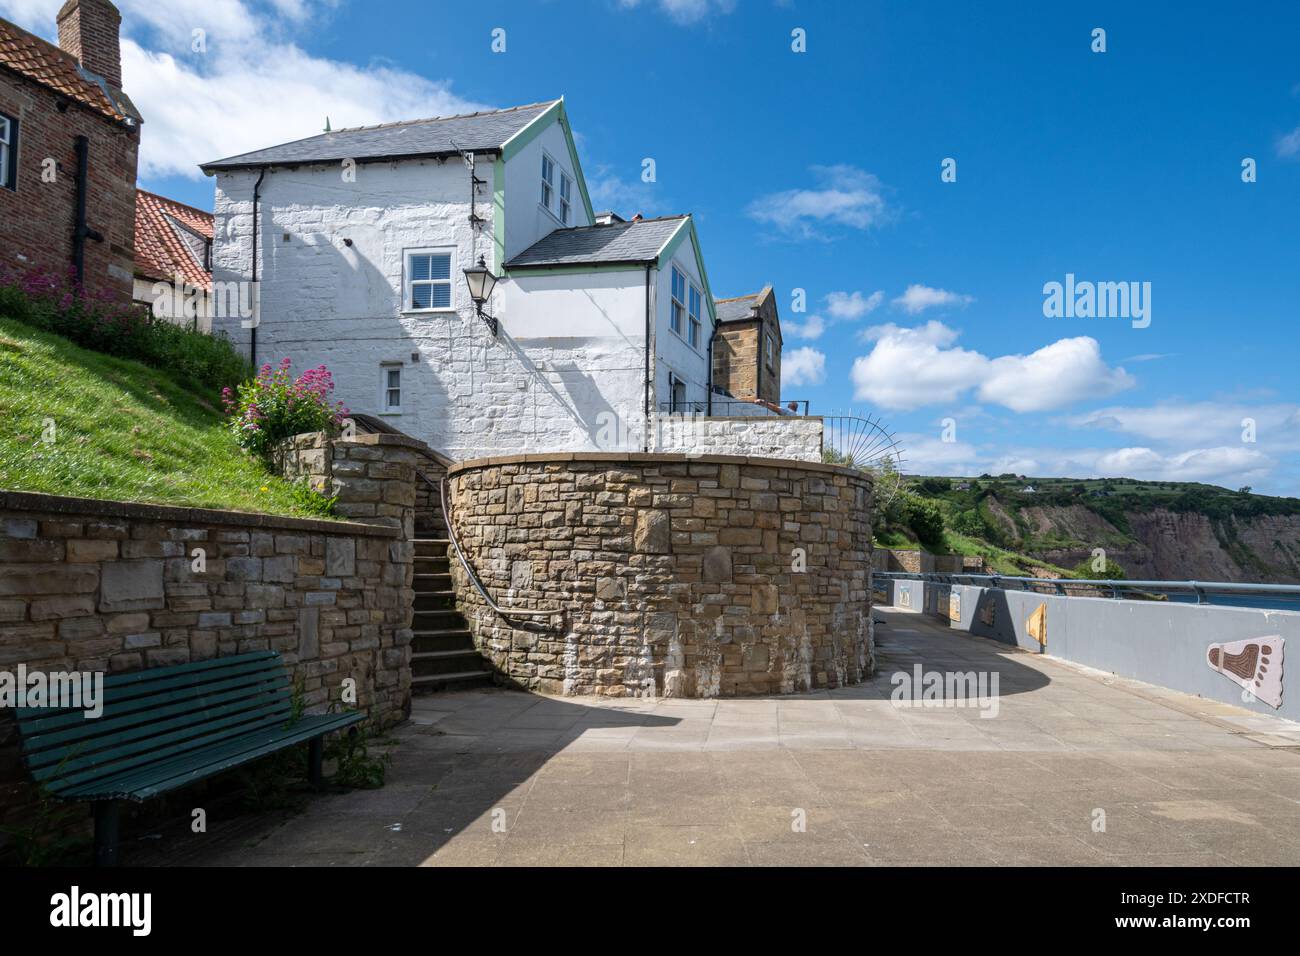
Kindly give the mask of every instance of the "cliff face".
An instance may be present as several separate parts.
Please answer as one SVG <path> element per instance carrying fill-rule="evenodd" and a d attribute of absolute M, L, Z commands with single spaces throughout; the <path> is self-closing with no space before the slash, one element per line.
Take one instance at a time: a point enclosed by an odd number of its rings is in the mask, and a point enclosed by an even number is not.
<path fill-rule="evenodd" d="M 1022 510 L 1026 553 L 1057 565 L 1073 567 L 1090 558 L 1093 547 L 1105 547 L 1108 557 L 1121 565 L 1132 579 L 1228 581 L 1233 582 L 1300 583 L 1300 515 L 1270 515 L 1216 519 L 1194 512 L 1174 512 L 1159 507 L 1143 512 L 1125 511 L 1127 531 L 1122 530 L 1084 506 L 1033 506 Z"/>

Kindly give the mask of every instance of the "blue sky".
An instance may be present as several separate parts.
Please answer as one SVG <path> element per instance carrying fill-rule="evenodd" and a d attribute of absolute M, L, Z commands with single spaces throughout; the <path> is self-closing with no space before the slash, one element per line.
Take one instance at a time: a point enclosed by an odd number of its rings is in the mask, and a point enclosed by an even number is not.
<path fill-rule="evenodd" d="M 319 132 L 327 114 L 334 128 L 566 97 L 594 202 L 626 214 L 695 213 L 715 295 L 735 295 L 775 285 L 785 332 L 785 398 L 809 398 L 815 411 L 874 412 L 902 434 L 911 471 L 952 474 L 994 472 L 1207 481 L 1293 496 L 1300 485 L 1300 340 L 1295 333 L 1300 286 L 1300 10 L 1295 4 L 1107 3 L 838 3 L 678 0 L 505 3 L 123 0 L 125 85 L 145 116 L 141 185 L 210 209 L 213 183 L 194 169 L 198 162 Z M 1136 329 L 1128 318 L 1047 318 L 1042 288 L 1070 273 L 1080 281 L 1150 283 L 1150 325 Z M 2 15 L 49 37 L 60 0 L 0 0 Z M 1255 160 L 1258 181 L 1242 182 L 1242 160 Z M 505 29 L 506 52 L 491 52 L 493 29 Z M 956 182 L 940 181 L 944 159 L 956 160 Z M 640 181 L 646 157 L 655 159 L 657 182 Z M 806 53 L 791 50 L 795 28 L 806 30 Z M 1094 28 L 1105 29 L 1106 52 L 1092 52 Z M 805 290 L 807 312 L 793 311 L 794 289 Z M 1243 419 L 1254 420 L 1254 441 L 1243 441 Z"/>

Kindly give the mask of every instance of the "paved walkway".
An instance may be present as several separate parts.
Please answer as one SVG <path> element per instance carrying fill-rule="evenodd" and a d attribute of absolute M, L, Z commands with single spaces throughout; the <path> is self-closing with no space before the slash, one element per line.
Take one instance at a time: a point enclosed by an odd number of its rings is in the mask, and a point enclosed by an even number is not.
<path fill-rule="evenodd" d="M 148 856 L 177 863 L 309 865 L 709 865 L 829 864 L 1300 865 L 1300 726 L 1084 669 L 941 628 L 916 613 L 878 610 L 878 676 L 863 686 L 791 697 L 710 701 L 558 699 L 502 690 L 417 697 L 412 721 L 395 733 L 394 761 L 383 790 L 314 798 L 305 812 L 286 821 L 259 816 L 213 826 L 210 835 L 155 848 Z M 890 700 L 892 674 L 924 670 L 998 672 L 997 716 L 988 707 L 900 707 Z"/>

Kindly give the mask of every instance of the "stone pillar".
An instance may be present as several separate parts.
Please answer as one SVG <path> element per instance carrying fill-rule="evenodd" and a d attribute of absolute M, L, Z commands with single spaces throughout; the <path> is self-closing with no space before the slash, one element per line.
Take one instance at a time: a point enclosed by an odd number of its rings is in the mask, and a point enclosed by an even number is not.
<path fill-rule="evenodd" d="M 424 461 L 425 444 L 406 436 L 390 434 L 362 434 L 350 439 L 331 439 L 322 432 L 296 435 L 277 450 L 276 461 L 285 477 L 306 480 L 316 491 L 336 497 L 335 512 L 341 517 L 356 522 L 392 527 L 401 531 L 398 540 L 359 540 L 356 554 L 327 555 L 327 574 L 332 560 L 341 569 L 354 562 L 380 567 L 386 588 L 374 596 L 378 606 L 368 610 L 385 624 L 375 658 L 376 695 L 388 695 L 403 714 L 409 714 L 411 679 L 410 663 L 414 598 L 413 578 L 416 499 L 416 463 Z"/>

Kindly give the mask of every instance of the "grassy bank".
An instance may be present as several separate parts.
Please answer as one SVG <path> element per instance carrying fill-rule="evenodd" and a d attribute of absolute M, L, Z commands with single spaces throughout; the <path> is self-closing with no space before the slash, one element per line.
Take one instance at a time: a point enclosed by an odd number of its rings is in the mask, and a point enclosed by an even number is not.
<path fill-rule="evenodd" d="M 217 403 L 158 369 L 80 348 L 65 339 L 0 316 L 0 489 L 314 517 L 291 483 L 268 475 L 260 463 L 244 454 L 227 431 Z"/>

